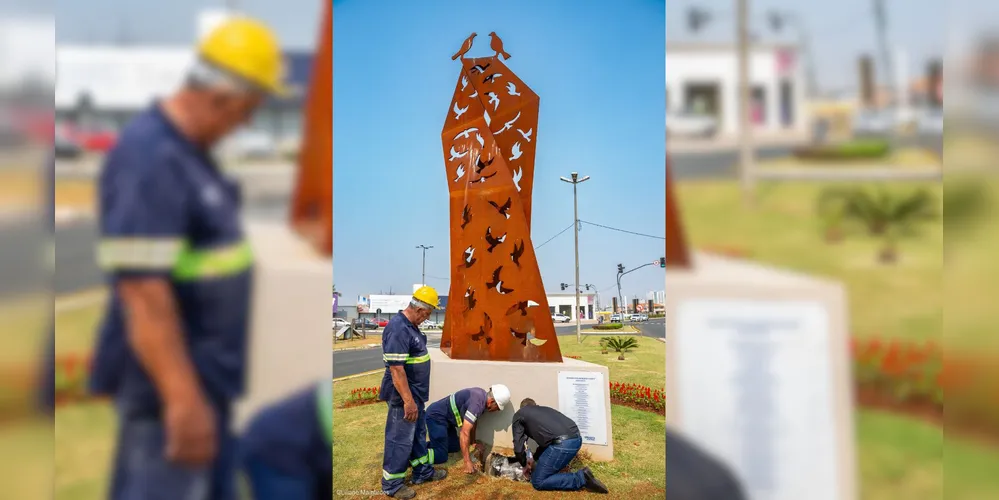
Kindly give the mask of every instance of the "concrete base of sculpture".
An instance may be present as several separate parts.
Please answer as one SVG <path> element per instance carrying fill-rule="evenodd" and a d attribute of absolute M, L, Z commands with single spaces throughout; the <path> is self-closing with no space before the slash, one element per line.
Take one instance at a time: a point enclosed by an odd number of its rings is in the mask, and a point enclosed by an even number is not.
<path fill-rule="evenodd" d="M 248 373 L 247 395 L 237 404 L 235 419 L 237 428 L 241 428 L 261 407 L 280 399 L 300 388 L 332 376 L 330 305 L 330 289 L 332 281 L 332 263 L 329 257 L 317 254 L 307 243 L 291 231 L 284 222 L 248 223 L 246 229 L 253 248 L 256 262 Z"/>
<path fill-rule="evenodd" d="M 492 384 L 503 383 L 511 390 L 511 404 L 501 412 L 487 413 L 478 420 L 475 439 L 491 447 L 512 450 L 512 418 L 524 398 L 532 398 L 540 405 L 559 408 L 559 372 L 585 372 L 602 374 L 604 382 L 602 396 L 605 410 L 602 421 L 606 428 L 607 445 L 584 444 L 583 449 L 596 461 L 611 461 L 614 457 L 608 368 L 604 366 L 565 357 L 564 363 L 534 363 L 501 361 L 453 360 L 439 349 L 431 348 L 430 352 L 432 361 L 430 395 L 430 401 L 434 402 L 458 390 L 473 387 L 488 389 Z"/>
<path fill-rule="evenodd" d="M 845 291 L 841 284 L 746 262 L 696 253 L 691 271 L 669 269 L 666 275 L 666 360 L 667 422 L 730 466 L 741 479 L 750 497 L 844 500 L 856 498 L 852 381 L 849 350 L 847 303 Z"/>

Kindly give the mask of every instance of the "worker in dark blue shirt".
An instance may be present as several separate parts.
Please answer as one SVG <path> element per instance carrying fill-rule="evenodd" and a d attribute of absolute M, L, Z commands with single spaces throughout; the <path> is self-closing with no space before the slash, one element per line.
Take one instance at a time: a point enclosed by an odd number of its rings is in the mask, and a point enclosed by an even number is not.
<path fill-rule="evenodd" d="M 418 328 L 438 307 L 438 293 L 431 287 L 423 286 L 415 291 L 408 307 L 393 317 L 385 327 L 382 334 L 383 358 L 386 368 L 380 388 L 379 398 L 388 403 L 383 460 L 382 490 L 389 497 L 408 499 L 415 497 L 415 491 L 404 484 L 407 469 L 413 467 L 412 483 L 416 484 L 443 479 L 448 475 L 445 469 L 436 470 L 431 466 L 426 434 L 425 405 L 429 398 L 430 372 L 430 357 L 427 347 L 427 338 Z"/>
<path fill-rule="evenodd" d="M 252 419 L 240 441 L 240 466 L 249 480 L 254 500 L 328 500 L 332 498 L 332 379 L 327 379 L 317 384 L 313 384 L 285 399 L 265 408 Z"/>
<path fill-rule="evenodd" d="M 459 390 L 429 405 L 426 411 L 426 423 L 429 440 L 429 464 L 444 464 L 448 459 L 448 454 L 461 451 L 464 462 L 464 472 L 468 474 L 476 472 L 470 451 L 475 442 L 475 429 L 479 418 L 487 411 L 493 412 L 502 410 L 510 401 L 510 391 L 505 385 L 495 384 L 488 390 L 476 387 Z"/>
<path fill-rule="evenodd" d="M 240 223 L 240 196 L 236 184 L 226 179 L 209 152 L 219 141 L 249 120 L 269 94 L 282 92 L 283 55 L 272 31 L 258 21 L 238 16 L 224 21 L 202 40 L 197 57 L 181 90 L 132 119 L 107 157 L 100 179 L 100 263 L 108 277 L 111 297 L 100 328 L 90 381 L 92 391 L 114 398 L 118 414 L 117 454 L 109 497 L 115 500 L 228 500 L 234 497 L 234 444 L 229 427 L 232 403 L 243 391 L 253 260 Z"/>

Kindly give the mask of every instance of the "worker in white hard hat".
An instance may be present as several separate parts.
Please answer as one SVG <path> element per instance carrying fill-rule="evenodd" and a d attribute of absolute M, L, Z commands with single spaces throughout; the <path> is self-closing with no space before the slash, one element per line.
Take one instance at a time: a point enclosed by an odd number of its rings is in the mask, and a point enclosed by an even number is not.
<path fill-rule="evenodd" d="M 113 398 L 118 414 L 117 448 L 109 498 L 113 500 L 231 499 L 236 497 L 233 475 L 235 441 L 230 430 L 234 402 L 244 392 L 253 264 L 252 252 L 242 230 L 239 186 L 226 177 L 210 153 L 218 142 L 248 122 L 269 96 L 283 93 L 283 53 L 275 35 L 264 23 L 238 15 L 222 22 L 201 41 L 182 87 L 134 117 L 106 156 L 99 182 L 100 262 L 112 290 L 99 333 L 89 381 L 92 392 Z"/>
<path fill-rule="evenodd" d="M 464 463 L 464 472 L 468 474 L 477 472 L 471 458 L 471 449 L 475 442 L 475 429 L 479 418 L 487 411 L 491 412 L 502 411 L 510 401 L 510 392 L 506 385 L 497 384 L 492 386 L 488 390 L 476 387 L 459 390 L 431 404 L 427 410 L 427 427 L 430 444 L 429 449 L 431 463 L 439 464 L 447 461 L 449 453 L 461 452 Z"/>

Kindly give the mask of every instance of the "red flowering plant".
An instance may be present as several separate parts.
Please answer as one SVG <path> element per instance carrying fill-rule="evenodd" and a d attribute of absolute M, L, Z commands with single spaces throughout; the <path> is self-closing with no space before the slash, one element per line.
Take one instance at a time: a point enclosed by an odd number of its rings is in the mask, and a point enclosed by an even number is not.
<path fill-rule="evenodd" d="M 938 346 L 934 342 L 916 343 L 906 343 L 896 340 L 886 343 L 877 338 L 868 339 L 851 339 L 851 345 L 855 382 L 860 389 L 875 391 L 897 402 L 911 401 L 928 402 L 942 409 L 944 392 L 938 382 L 943 366 L 943 356 Z"/>
<path fill-rule="evenodd" d="M 87 383 L 90 370 L 90 358 L 77 355 L 64 355 L 56 358 L 54 378 L 54 390 L 57 402 L 64 402 L 80 400 L 89 398 Z"/>
<path fill-rule="evenodd" d="M 379 401 L 378 397 L 380 389 L 376 387 L 363 387 L 351 390 L 347 400 L 344 404 L 344 406 L 357 406 L 367 404 L 375 403 Z"/>
<path fill-rule="evenodd" d="M 661 389 L 655 389 L 645 386 L 637 384 L 627 384 L 615 382 L 610 382 L 610 394 L 612 402 L 665 414 L 666 399 L 665 390 Z"/>

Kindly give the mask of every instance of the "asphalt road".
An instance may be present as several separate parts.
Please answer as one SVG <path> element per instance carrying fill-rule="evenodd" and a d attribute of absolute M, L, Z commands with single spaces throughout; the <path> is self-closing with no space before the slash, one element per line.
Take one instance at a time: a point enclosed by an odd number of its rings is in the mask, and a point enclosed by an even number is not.
<path fill-rule="evenodd" d="M 332 354 L 333 374 L 334 379 L 381 369 L 384 367 L 381 348 L 374 348 L 334 351 Z M 665 338 L 665 324 L 662 318 L 642 323 L 634 323 L 644 336 L 656 338 Z M 568 336 L 575 335 L 575 327 L 573 323 L 569 325 L 556 325 L 556 331 L 558 336 Z M 439 347 L 440 338 L 431 334 L 428 338 L 430 347 Z"/>
<path fill-rule="evenodd" d="M 708 151 L 678 153 L 669 155 L 672 162 L 674 179 L 679 180 L 734 178 L 737 174 L 736 166 L 738 163 L 739 151 L 735 146 Z M 943 139 L 941 134 L 918 134 L 899 138 L 895 144 L 899 147 L 922 147 L 932 152 L 942 159 L 943 149 Z M 789 156 L 792 152 L 793 148 L 789 146 L 775 146 L 756 148 L 756 159 L 761 160 L 769 160 Z"/>
<path fill-rule="evenodd" d="M 97 226 L 93 219 L 81 219 L 58 227 L 55 234 L 56 249 L 56 269 L 53 286 L 54 292 L 57 296 L 81 291 L 103 285 L 104 281 L 103 275 L 96 262 Z M 267 220 L 281 220 L 286 216 L 285 200 L 274 200 L 255 204 L 247 210 L 248 218 Z M 0 261 L 0 270 L 6 271 L 2 263 L 11 260 L 5 255 Z M 22 229 L 26 234 L 28 229 Z M 7 277 L 6 273 L 0 275 Z"/>

